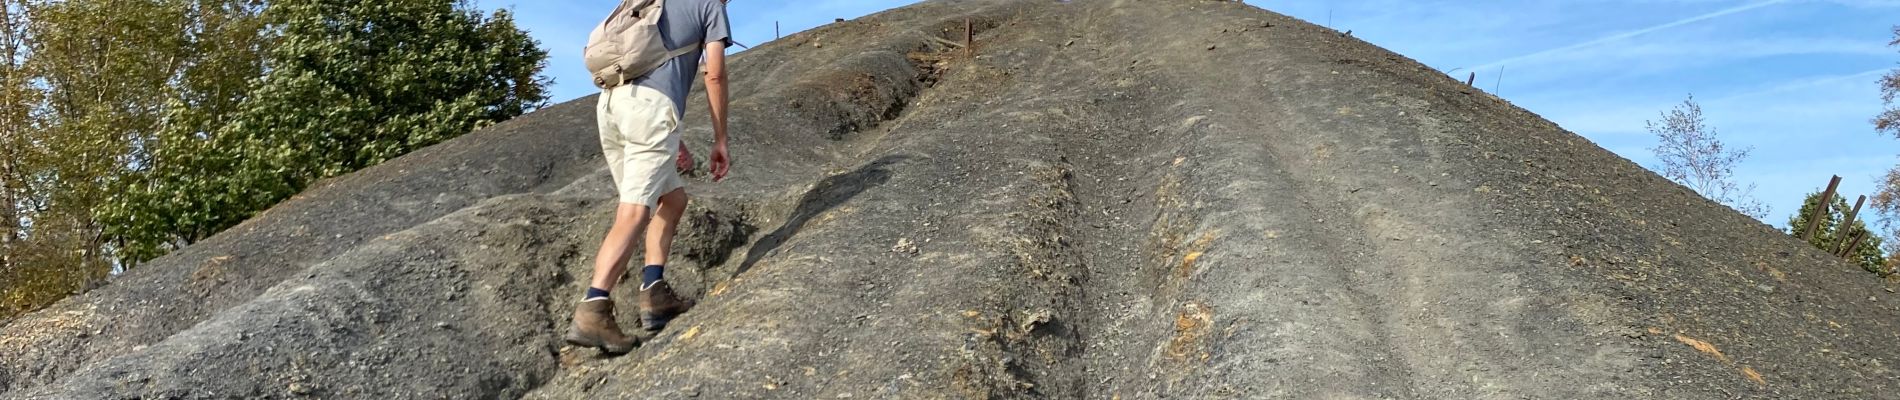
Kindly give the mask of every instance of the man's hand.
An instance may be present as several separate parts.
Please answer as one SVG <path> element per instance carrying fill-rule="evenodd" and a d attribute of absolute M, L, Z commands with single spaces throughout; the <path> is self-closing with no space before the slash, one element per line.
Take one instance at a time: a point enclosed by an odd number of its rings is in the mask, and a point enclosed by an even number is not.
<path fill-rule="evenodd" d="M 725 143 L 716 143 L 710 162 L 710 166 L 713 176 L 715 182 L 723 181 L 729 172 L 730 166 L 730 158 Z"/>
<path fill-rule="evenodd" d="M 683 144 L 682 144 L 680 148 L 679 156 L 677 160 L 677 167 L 679 172 L 683 174 L 689 174 L 695 170 L 695 160 L 689 149 Z"/>

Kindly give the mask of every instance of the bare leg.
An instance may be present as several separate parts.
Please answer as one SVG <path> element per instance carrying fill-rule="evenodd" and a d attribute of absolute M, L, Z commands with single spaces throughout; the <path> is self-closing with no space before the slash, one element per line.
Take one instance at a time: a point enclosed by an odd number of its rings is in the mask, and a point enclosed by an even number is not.
<path fill-rule="evenodd" d="M 647 250 L 644 257 L 645 265 L 665 265 L 672 244 L 676 235 L 678 225 L 685 210 L 688 200 L 684 189 L 677 189 L 662 196 L 654 216 L 657 223 L 647 225 L 645 235 L 645 245 Z"/>
<path fill-rule="evenodd" d="M 619 203 L 615 219 L 596 257 L 594 272 L 591 284 L 593 288 L 611 291 L 624 273 L 636 238 L 635 234 L 644 230 L 648 220 L 648 206 L 629 203 Z"/>
<path fill-rule="evenodd" d="M 670 248 L 676 234 L 678 224 L 685 210 L 688 198 L 684 190 L 680 189 L 668 193 L 661 197 L 653 217 L 654 221 L 646 226 L 646 250 L 644 260 L 647 265 L 665 265 Z M 674 318 L 692 307 L 692 302 L 678 298 L 666 281 L 662 279 L 641 288 L 639 305 L 642 325 L 647 331 L 660 331 Z"/>

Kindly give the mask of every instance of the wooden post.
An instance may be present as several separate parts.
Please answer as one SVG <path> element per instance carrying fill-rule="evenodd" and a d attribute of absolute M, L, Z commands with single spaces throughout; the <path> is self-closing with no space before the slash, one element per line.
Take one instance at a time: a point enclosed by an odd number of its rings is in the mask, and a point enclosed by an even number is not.
<path fill-rule="evenodd" d="M 1838 188 L 1842 178 L 1836 175 L 1832 177 L 1830 183 L 1824 192 L 1814 212 L 1808 216 L 1808 223 L 1799 238 L 1806 241 L 1813 237 L 1813 233 L 1817 228 L 1821 219 L 1826 218 L 1830 214 L 1832 198 Z"/>
<path fill-rule="evenodd" d="M 1853 208 L 1845 217 L 1842 223 L 1836 227 L 1836 241 L 1834 252 L 1845 255 L 1845 251 L 1843 248 L 1847 246 L 1850 239 L 1846 237 L 1843 237 L 1839 234 L 1845 229 L 1850 229 L 1856 221 L 1857 215 L 1866 200 L 1866 196 L 1862 195 L 1858 197 Z"/>
<path fill-rule="evenodd" d="M 974 41 L 973 29 L 974 27 L 972 19 L 966 18 L 965 33 L 966 33 L 964 43 L 966 52 L 970 55 L 974 56 Z"/>
<path fill-rule="evenodd" d="M 1466 83 L 1467 83 L 1467 86 L 1475 86 L 1476 72 L 1471 72 Z"/>
<path fill-rule="evenodd" d="M 1854 240 L 1851 241 L 1845 251 L 1842 252 L 1839 256 L 1843 258 L 1850 258 L 1857 250 L 1866 237 L 1869 232 L 1862 231 L 1864 232 L 1858 232 L 1854 236 Z"/>
<path fill-rule="evenodd" d="M 780 28 L 780 24 L 779 20 L 774 22 L 775 36 L 775 40 L 782 39 L 782 36 Z"/>
<path fill-rule="evenodd" d="M 1829 253 L 1838 257 L 1845 257 L 1846 251 L 1845 247 L 1852 244 L 1853 241 L 1857 240 L 1860 235 L 1860 232 L 1854 232 L 1842 238 L 1841 242 L 1842 246 L 1839 248 L 1829 249 Z"/>
<path fill-rule="evenodd" d="M 1492 94 L 1501 97 L 1501 82 L 1504 75 L 1505 70 L 1505 66 L 1500 66 L 1500 70 L 1498 74 L 1497 78 Z"/>

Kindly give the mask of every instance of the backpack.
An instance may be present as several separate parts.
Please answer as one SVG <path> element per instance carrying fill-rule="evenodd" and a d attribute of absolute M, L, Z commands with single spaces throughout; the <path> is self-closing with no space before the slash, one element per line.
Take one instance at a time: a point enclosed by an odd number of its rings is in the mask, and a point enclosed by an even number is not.
<path fill-rule="evenodd" d="M 585 65 L 592 74 L 595 85 L 603 89 L 611 89 L 648 74 L 670 60 L 698 51 L 700 46 L 696 44 L 673 50 L 668 50 L 662 39 L 659 24 L 664 7 L 664 0 L 625 0 L 593 31 L 584 50 Z"/>

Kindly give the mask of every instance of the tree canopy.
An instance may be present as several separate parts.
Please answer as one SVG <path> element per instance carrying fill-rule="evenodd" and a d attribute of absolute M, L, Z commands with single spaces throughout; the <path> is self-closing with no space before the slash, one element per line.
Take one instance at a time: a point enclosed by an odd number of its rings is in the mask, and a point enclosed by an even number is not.
<path fill-rule="evenodd" d="M 503 10 L 485 15 L 463 0 L 394 0 L 373 2 L 329 0 L 5 0 L 4 37 L 0 37 L 0 74 L 6 77 L 0 123 L 0 237 L 0 317 L 38 307 L 95 283 L 115 269 L 128 268 L 218 233 L 297 193 L 317 180 L 351 172 L 534 110 L 546 104 L 545 52 Z"/>

